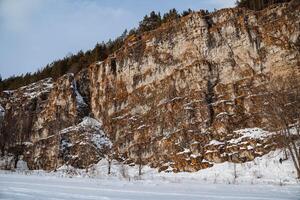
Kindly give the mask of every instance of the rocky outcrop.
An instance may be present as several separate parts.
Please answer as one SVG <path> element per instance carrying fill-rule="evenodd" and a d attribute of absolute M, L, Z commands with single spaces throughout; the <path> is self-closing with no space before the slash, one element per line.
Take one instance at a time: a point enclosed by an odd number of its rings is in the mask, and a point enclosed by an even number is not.
<path fill-rule="evenodd" d="M 139 40 L 128 41 L 127 45 L 112 57 L 101 64 L 91 66 L 90 70 L 91 84 L 91 109 L 96 118 L 103 119 L 105 130 L 113 139 L 117 152 L 132 160 L 136 160 L 142 145 L 143 153 L 142 158 L 156 167 L 171 163 L 175 170 L 193 171 L 203 168 L 201 159 L 194 160 L 188 152 L 199 152 L 201 156 L 205 154 L 205 146 L 213 139 L 224 142 L 230 140 L 235 137 L 233 131 L 248 127 L 262 127 L 267 128 L 267 123 L 262 116 L 260 110 L 264 101 L 263 95 L 266 91 L 268 81 L 280 73 L 297 68 L 299 61 L 299 28 L 297 24 L 299 20 L 299 14 L 293 11 L 286 5 L 271 8 L 262 12 L 254 12 L 238 9 L 226 9 L 206 16 L 196 13 L 183 18 L 180 22 L 169 24 L 145 35 Z M 241 148 L 245 156 L 234 158 L 226 156 L 219 158 L 217 162 L 234 160 L 238 162 L 253 159 L 252 152 Z M 206 156 L 207 158 L 216 156 Z"/>
<path fill-rule="evenodd" d="M 164 24 L 159 28 L 138 37 L 132 36 L 126 39 L 124 46 L 103 62 L 97 62 L 75 76 L 68 74 L 53 83 L 50 79 L 12 91 L 7 92 L 1 96 L 0 103 L 5 109 L 3 128 L 17 137 L 8 137 L 8 133 L 0 133 L 5 140 L 2 145 L 3 151 L 25 141 L 33 143 L 30 147 L 21 148 L 30 168 L 53 169 L 65 163 L 78 167 L 86 167 L 90 164 L 98 161 L 104 155 L 96 156 L 89 145 L 79 145 L 80 141 L 90 143 L 89 136 L 93 130 L 76 129 L 76 131 L 64 132 L 65 128 L 76 126 L 84 116 L 90 116 L 102 122 L 102 127 L 107 137 L 112 141 L 114 154 L 128 163 L 148 164 L 161 170 L 184 171 L 196 171 L 224 161 L 239 162 L 249 161 L 268 152 L 276 147 L 273 137 L 265 134 L 260 138 L 250 137 L 257 129 L 252 129 L 247 137 L 237 130 L 258 127 L 268 130 L 268 122 L 261 114 L 261 108 L 265 101 L 264 95 L 267 91 L 269 81 L 278 76 L 284 77 L 286 72 L 299 69 L 299 42 L 300 26 L 299 4 L 292 8 L 287 4 L 282 4 L 257 12 L 237 8 L 225 9 L 206 15 L 194 13 L 175 21 Z M 32 89 L 36 93 L 26 96 L 26 91 Z M 66 149 L 60 153 L 61 146 L 65 145 Z M 12 120 L 18 122 L 13 125 Z"/>
<path fill-rule="evenodd" d="M 0 103 L 2 106 L 4 115 L 2 117 L 3 121 L 1 124 L 1 137 L 0 141 L 2 154 L 4 153 L 4 149 L 8 149 L 11 146 L 25 142 L 30 140 L 34 130 L 34 124 L 37 120 L 39 114 L 45 110 L 48 99 L 49 94 L 53 86 L 53 82 L 51 78 L 49 78 L 27 86 L 22 87 L 17 90 L 11 91 L 4 91 L 0 99 Z M 13 152 L 16 154 L 20 154 L 19 150 L 18 152 Z"/>
<path fill-rule="evenodd" d="M 86 168 L 90 165 L 97 162 L 102 158 L 108 153 L 112 145 L 110 140 L 106 136 L 101 129 L 101 123 L 94 119 L 93 118 L 85 117 L 82 122 L 78 124 L 64 129 L 60 131 L 56 134 L 50 136 L 46 138 L 40 139 L 38 141 L 28 145 L 25 149 L 25 157 L 29 165 L 36 169 L 44 169 L 48 170 L 55 169 L 65 164 L 68 165 L 79 168 Z"/>

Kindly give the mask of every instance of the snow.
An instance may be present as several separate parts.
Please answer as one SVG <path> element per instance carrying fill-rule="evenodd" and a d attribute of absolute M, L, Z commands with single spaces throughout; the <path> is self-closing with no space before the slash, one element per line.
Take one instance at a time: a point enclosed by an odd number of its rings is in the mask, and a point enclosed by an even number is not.
<path fill-rule="evenodd" d="M 13 167 L 14 165 L 14 157 L 9 155 L 4 155 L 6 156 L 0 157 L 0 169 L 4 169 Z"/>
<path fill-rule="evenodd" d="M 28 170 L 27 162 L 26 162 L 23 160 L 19 160 L 17 163 L 16 170 L 20 171 L 24 171 Z"/>
<path fill-rule="evenodd" d="M 5 110 L 0 104 L 0 117 L 3 117 L 5 114 Z"/>
<path fill-rule="evenodd" d="M 240 142 L 245 138 L 258 139 L 262 139 L 266 138 L 271 135 L 274 134 L 267 131 L 262 130 L 264 129 L 256 128 L 245 128 L 247 129 L 242 129 L 235 131 L 236 134 L 241 135 L 239 138 L 230 140 L 229 143 L 235 143 L 235 144 Z"/>
<path fill-rule="evenodd" d="M 138 130 L 142 129 L 146 127 L 147 126 L 143 124 L 143 125 L 140 126 L 136 129 Z"/>
<path fill-rule="evenodd" d="M 224 145 L 224 142 L 222 142 L 215 140 L 211 140 L 209 144 L 210 145 Z"/>
<path fill-rule="evenodd" d="M 284 157 L 283 153 L 279 151 L 275 151 L 268 154 L 262 157 L 258 157 L 253 161 L 240 164 L 236 164 L 227 162 L 219 164 L 215 164 L 213 167 L 205 169 L 195 173 L 195 177 L 197 177 L 197 179 L 204 180 L 211 183 L 244 184 L 295 184 L 299 183 L 296 179 L 296 173 L 294 169 L 292 161 L 290 160 L 285 161 L 280 165 L 279 159 Z M 236 166 L 236 170 L 237 178 L 234 178 L 234 169 Z"/>
<path fill-rule="evenodd" d="M 96 149 L 100 149 L 100 150 L 104 148 L 104 147 L 108 147 L 111 148 L 112 146 L 112 144 L 110 140 L 106 137 L 104 133 L 100 134 L 92 134 L 91 139 L 92 143 L 98 148 Z"/>
<path fill-rule="evenodd" d="M 85 127 L 97 128 L 100 129 L 102 125 L 102 122 L 99 121 L 93 118 L 89 117 L 84 117 L 81 123 L 79 123 L 80 126 Z"/>
<path fill-rule="evenodd" d="M 77 105 L 80 107 L 84 107 L 87 106 L 87 105 L 84 100 L 82 96 L 79 92 L 77 86 L 76 80 L 74 78 L 73 85 L 76 98 Z"/>
<path fill-rule="evenodd" d="M 169 102 L 173 102 L 174 101 L 183 99 L 183 97 L 176 97 L 170 100 L 169 101 Z"/>
<path fill-rule="evenodd" d="M 219 113 L 216 117 L 217 118 L 225 116 L 234 115 L 233 113 L 223 112 Z"/>
<path fill-rule="evenodd" d="M 25 98 L 26 97 L 30 99 L 31 99 L 35 98 L 44 93 L 46 93 L 50 91 L 53 87 L 54 86 L 52 78 L 46 78 L 34 83 L 22 87 L 18 90 L 21 90 Z"/>
<path fill-rule="evenodd" d="M 76 200 L 81 199 L 120 200 L 146 200 L 155 199 L 166 200 L 170 199 L 175 200 L 185 200 L 202 199 L 209 200 L 224 199 L 237 200 L 241 199 L 246 200 L 280 200 L 284 199 L 291 200 L 295 200 L 299 199 L 299 186 L 289 186 L 285 187 L 275 186 L 267 186 L 223 185 L 195 185 L 184 183 L 149 182 L 137 181 L 133 182 L 123 181 L 80 179 L 63 179 L 43 177 L 18 175 L 2 175 L 0 182 L 0 199 L 20 199 L 24 200 L 33 199 L 72 199 Z"/>
<path fill-rule="evenodd" d="M 284 153 L 279 150 L 270 153 L 264 156 L 256 158 L 253 161 L 240 164 L 236 164 L 228 162 L 217 164 L 210 168 L 204 169 L 194 173 L 182 172 L 181 173 L 165 172 L 158 173 L 157 169 L 153 169 L 145 165 L 142 170 L 143 174 L 141 178 L 146 181 L 150 181 L 187 182 L 193 182 L 198 185 L 209 184 L 242 184 L 251 185 L 255 184 L 262 185 L 268 184 L 277 185 L 291 185 L 300 183 L 296 178 L 296 173 L 292 162 L 290 158 L 280 164 L 279 159 L 285 157 Z M 81 171 L 82 172 L 77 171 L 80 177 L 108 178 L 126 179 L 136 179 L 138 172 L 138 166 L 129 167 L 121 165 L 120 163 L 114 162 L 111 167 L 112 175 L 110 176 L 107 175 L 107 161 L 102 159 L 99 163 L 91 167 L 88 173 Z M 121 172 L 124 167 L 127 175 L 125 178 Z M 234 167 L 236 171 L 237 178 L 235 178 Z M 65 174 L 61 175 L 65 177 Z"/>
<path fill-rule="evenodd" d="M 178 152 L 177 155 L 186 154 L 186 153 L 190 153 L 192 151 L 190 149 L 184 148 L 185 149 L 181 152 Z"/>
<path fill-rule="evenodd" d="M 69 148 L 73 146 L 74 145 L 67 140 L 63 139 L 62 138 L 61 144 L 61 148 L 60 146 L 61 151 L 64 151 Z"/>
<path fill-rule="evenodd" d="M 194 110 L 194 108 L 189 106 L 183 108 L 186 110 Z"/>
<path fill-rule="evenodd" d="M 63 178 L 31 175 L 29 176 L 17 174 L 0 174 L 0 199 L 23 199 L 21 200 L 38 199 L 50 200 L 57 199 L 71 199 L 77 200 L 81 199 L 126 200 L 150 200 L 154 199 L 167 200 L 192 200 L 196 199 L 215 200 L 219 199 L 238 200 L 298 200 L 300 196 L 300 185 L 281 186 L 277 185 L 239 185 L 233 184 L 229 185 L 221 184 L 196 184 L 192 181 L 188 182 L 182 182 L 179 178 L 172 181 L 162 180 L 153 181 L 139 180 L 132 180 L 100 179 L 78 178 Z"/>
<path fill-rule="evenodd" d="M 23 141 L 25 142 L 16 142 L 16 145 L 20 145 L 31 146 L 33 145 L 33 143 L 28 141 Z"/>
<path fill-rule="evenodd" d="M 96 148 L 101 150 L 108 147 L 109 148 L 113 147 L 112 146 L 112 144 L 110 140 L 106 135 L 101 128 L 102 126 L 102 122 L 90 117 L 84 117 L 82 121 L 78 124 L 64 129 L 60 131 L 60 134 L 63 134 L 71 131 L 75 131 L 80 129 L 81 128 L 87 128 L 95 130 L 87 135 L 92 143 Z M 69 141 L 63 140 L 62 141 L 61 148 L 63 150 L 67 148 L 72 146 L 74 144 L 69 143 Z M 83 145 L 88 144 L 85 142 L 81 141 L 80 144 Z"/>
<path fill-rule="evenodd" d="M 21 143 L 25 145 L 25 146 L 29 146 L 33 145 L 33 143 L 28 141 L 23 142 Z"/>
<path fill-rule="evenodd" d="M 159 107 L 159 106 L 169 103 L 179 100 L 183 99 L 183 97 L 175 97 L 171 99 L 163 99 L 159 102 L 157 106 Z"/>
<path fill-rule="evenodd" d="M 47 173 L 43 171 L 24 171 L 22 172 L 0 171 L 0 199 L 20 199 L 24 200 L 31 199 L 124 199 L 132 200 L 147 199 L 170 199 L 174 200 L 179 199 L 197 199 L 214 200 L 218 199 L 243 200 L 296 200 L 300 199 L 300 185 L 296 180 L 291 161 L 287 160 L 280 164 L 278 160 L 284 155 L 279 151 L 275 151 L 252 162 L 241 164 L 227 163 L 217 164 L 210 168 L 193 173 L 159 173 L 154 169 L 144 165 L 142 171 L 143 173 L 141 177 L 138 176 L 138 166 L 131 167 L 123 165 L 115 161 L 112 163 L 111 175 L 107 175 L 107 161 L 103 159 L 97 164 L 90 167 L 88 171 L 76 169 L 66 165 L 61 167 L 55 172 Z M 237 179 L 234 178 L 234 168 L 236 168 Z"/>
<path fill-rule="evenodd" d="M 190 157 L 192 158 L 196 158 L 202 155 L 199 153 L 197 154 L 191 154 Z"/>
<path fill-rule="evenodd" d="M 68 127 L 60 131 L 60 134 L 62 134 L 72 131 L 77 130 L 81 127 L 86 128 L 84 127 L 88 127 L 94 129 L 99 129 L 97 130 L 101 129 L 102 125 L 102 122 L 99 121 L 93 118 L 89 117 L 84 117 L 82 121 L 78 124 L 73 126 Z M 50 136 L 47 138 L 52 137 L 54 136 Z"/>
<path fill-rule="evenodd" d="M 111 119 L 117 120 L 121 120 L 127 117 L 128 115 L 129 114 L 124 114 L 126 115 L 118 116 Z"/>
<path fill-rule="evenodd" d="M 247 149 L 250 150 L 255 149 L 251 146 L 249 145 L 248 144 Z"/>
<path fill-rule="evenodd" d="M 228 186 L 218 185 L 184 185 L 177 183 L 146 183 L 139 181 L 135 182 L 117 181 L 83 179 L 65 179 L 42 177 L 35 176 L 13 175 L 3 174 L 5 175 L 1 175 L 0 184 L 0 199 L 20 199 L 24 200 L 31 199 L 101 199 L 106 200 L 115 199 L 129 199 L 133 200 L 138 199 L 174 199 L 172 200 L 181 199 L 218 199 L 222 197 L 222 199 L 260 199 L 256 197 L 263 197 L 264 200 L 272 199 L 276 200 L 281 199 L 297 199 L 297 191 L 298 187 L 260 186 L 240 186 L 232 185 Z"/>
<path fill-rule="evenodd" d="M 14 93 L 15 90 L 5 90 L 2 92 L 8 95 L 12 95 L 10 94 Z"/>

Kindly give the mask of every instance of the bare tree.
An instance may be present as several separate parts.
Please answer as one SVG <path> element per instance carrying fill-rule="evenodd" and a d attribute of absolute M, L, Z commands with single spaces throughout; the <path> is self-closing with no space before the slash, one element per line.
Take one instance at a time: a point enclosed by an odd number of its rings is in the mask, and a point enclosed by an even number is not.
<path fill-rule="evenodd" d="M 110 175 L 111 173 L 111 167 L 113 159 L 113 150 L 112 145 L 106 145 L 104 146 L 100 149 L 96 147 L 95 148 L 96 151 L 95 151 L 99 156 L 100 157 L 104 156 L 104 157 L 107 162 L 107 174 Z"/>
<path fill-rule="evenodd" d="M 143 160 L 142 155 L 143 151 L 143 147 L 142 143 L 138 143 L 140 144 L 137 144 L 137 157 L 138 171 L 138 175 L 141 176 L 142 174 Z"/>
<path fill-rule="evenodd" d="M 105 153 L 105 158 L 107 161 L 108 165 L 108 169 L 107 174 L 110 175 L 111 173 L 111 166 L 113 158 L 112 150 L 110 147 L 107 151 L 106 155 Z"/>
<path fill-rule="evenodd" d="M 237 175 L 236 163 L 233 163 L 234 167 L 234 175 L 233 173 L 234 177 L 234 182 L 236 180 L 238 176 Z"/>
<path fill-rule="evenodd" d="M 128 179 L 130 182 L 130 176 L 129 176 L 127 168 L 123 162 L 122 161 L 120 168 L 120 172 L 122 176 L 124 179 Z"/>
<path fill-rule="evenodd" d="M 268 120 L 270 127 L 273 131 L 276 131 L 277 135 L 281 142 L 288 151 L 291 157 L 299 179 L 300 179 L 300 147 L 299 143 L 300 135 L 300 74 L 294 71 L 293 71 L 285 76 L 282 76 L 271 81 L 268 87 L 268 92 L 265 96 L 265 99 L 263 108 L 263 112 Z"/>
<path fill-rule="evenodd" d="M 139 136 L 137 140 L 136 149 L 136 156 L 137 156 L 136 160 L 136 164 L 138 164 L 138 175 L 141 176 L 142 174 L 142 169 L 145 161 L 144 160 L 143 153 L 146 151 L 147 141 L 149 142 L 151 142 L 147 140 L 150 139 L 146 137 L 145 134 L 141 133 L 139 133 Z"/>

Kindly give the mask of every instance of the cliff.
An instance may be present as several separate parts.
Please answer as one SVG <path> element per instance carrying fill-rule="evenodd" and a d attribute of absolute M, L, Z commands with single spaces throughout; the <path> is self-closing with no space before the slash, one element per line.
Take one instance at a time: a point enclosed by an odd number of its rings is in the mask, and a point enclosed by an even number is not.
<path fill-rule="evenodd" d="M 270 130 L 267 119 L 261 113 L 270 81 L 278 77 L 284 78 L 287 73 L 293 71 L 299 72 L 300 26 L 300 5 L 279 4 L 258 12 L 237 8 L 225 9 L 206 15 L 200 13 L 193 13 L 176 21 L 166 23 L 154 31 L 148 32 L 139 37 L 133 36 L 126 39 L 124 46 L 103 62 L 96 62 L 76 75 L 68 74 L 53 82 L 50 78 L 12 91 L 4 91 L 0 98 L 1 109 L 4 114 L 1 120 L 1 146 L 2 154 L 17 156 L 23 154 L 31 169 L 54 169 L 64 164 L 69 164 L 76 167 L 85 168 L 109 154 L 127 164 L 147 164 L 160 170 L 185 171 L 196 171 L 220 162 L 246 162 L 280 147 L 275 138 L 263 130 Z M 100 144 L 93 141 L 95 137 L 101 140 Z M 88 120 L 94 123 L 84 123 Z"/>

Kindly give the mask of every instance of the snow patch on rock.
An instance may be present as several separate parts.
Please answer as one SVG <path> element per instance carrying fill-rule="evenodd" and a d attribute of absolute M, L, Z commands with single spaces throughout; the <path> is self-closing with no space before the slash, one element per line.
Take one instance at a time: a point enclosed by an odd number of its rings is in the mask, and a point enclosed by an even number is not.
<path fill-rule="evenodd" d="M 41 95 L 41 94 L 49 92 L 53 87 L 53 82 L 52 78 L 47 78 L 42 80 L 31 84 L 26 86 L 21 87 L 20 89 L 25 97 L 31 99 L 35 98 Z"/>
<path fill-rule="evenodd" d="M 110 148 L 112 147 L 112 143 L 111 142 L 106 136 L 102 130 L 100 133 L 101 134 L 92 134 L 91 136 L 91 140 L 96 147 L 101 150 L 108 147 Z"/>
<path fill-rule="evenodd" d="M 240 137 L 235 139 L 230 140 L 229 143 L 237 143 L 241 142 L 244 138 L 257 139 L 263 139 L 268 137 L 272 135 L 273 134 L 260 128 L 247 128 L 245 129 L 241 129 L 234 132 L 239 135 L 240 135 Z"/>
<path fill-rule="evenodd" d="M 89 127 L 96 128 L 100 129 L 102 126 L 102 122 L 90 117 L 84 117 L 81 123 L 79 123 L 80 126 L 85 127 Z"/>
<path fill-rule="evenodd" d="M 222 142 L 215 140 L 211 140 L 209 144 L 210 145 L 224 145 L 224 142 Z"/>
<path fill-rule="evenodd" d="M 99 121 L 93 118 L 89 117 L 84 117 L 82 121 L 82 122 L 79 123 L 79 124 L 68 127 L 60 131 L 60 134 L 63 134 L 71 131 L 75 131 L 80 129 L 81 128 L 89 128 L 93 129 L 100 130 L 102 126 L 102 122 Z"/>

